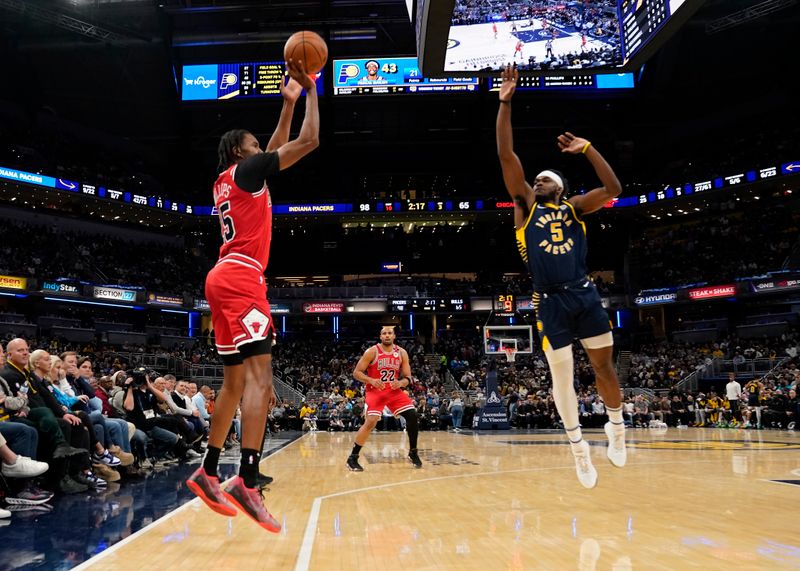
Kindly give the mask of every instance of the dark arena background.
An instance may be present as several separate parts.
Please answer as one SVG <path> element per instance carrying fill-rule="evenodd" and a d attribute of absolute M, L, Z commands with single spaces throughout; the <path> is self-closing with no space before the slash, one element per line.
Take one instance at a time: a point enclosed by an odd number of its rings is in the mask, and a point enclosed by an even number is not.
<path fill-rule="evenodd" d="M 364 569 L 392 565 L 407 569 L 612 570 L 697 569 L 735 565 L 743 569 L 799 568 L 800 440 L 797 436 L 800 324 L 800 141 L 796 60 L 800 7 L 796 0 L 445 0 L 0 0 L 0 360 L 0 456 L 0 569 Z M 266 279 L 276 339 L 272 354 L 277 405 L 270 413 L 260 472 L 272 478 L 262 496 L 283 529 L 269 535 L 244 516 L 228 519 L 213 513 L 188 490 L 185 479 L 200 465 L 223 374 L 203 285 L 221 247 L 220 218 L 212 206 L 221 134 L 247 128 L 265 148 L 282 112 L 283 43 L 298 30 L 314 30 L 328 43 L 329 60 L 316 79 L 320 113 L 319 149 L 268 180 L 274 218 Z M 514 203 L 505 190 L 495 137 L 501 67 L 510 61 L 522 71 L 513 103 L 514 148 L 531 183 L 543 168 L 566 173 L 573 197 L 602 185 L 585 157 L 558 152 L 557 137 L 566 131 L 587 139 L 609 162 L 622 184 L 622 194 L 586 220 L 589 272 L 613 326 L 614 362 L 622 389 L 629 461 L 622 471 L 606 462 L 606 413 L 588 357 L 576 342 L 574 375 L 581 425 L 600 479 L 593 490 L 580 487 L 551 389 L 551 377 L 536 329 L 532 281 L 514 240 Z M 364 473 L 348 471 L 345 462 L 364 417 L 364 385 L 353 379 L 353 368 L 386 324 L 396 325 L 397 343 L 408 352 L 414 380 L 406 390 L 418 409 L 420 471 L 407 462 L 406 420 L 385 412 L 360 455 Z M 140 418 L 123 404 L 126 378 L 143 366 L 154 384 L 142 393 L 185 403 L 188 417 L 164 403 L 155 414 L 169 418 L 174 429 L 134 430 Z M 79 424 L 36 422 L 35 388 L 48 386 Z M 238 419 L 226 440 L 219 469 L 222 481 L 237 474 L 240 455 Z M 301 95 L 290 132 L 298 136 L 306 100 Z M 728 398 L 732 373 L 744 392 L 738 402 Z M 20 387 L 34 373 L 40 381 L 27 394 Z M 522 327 L 487 336 L 485 328 Z M 513 363 L 502 350 L 519 350 Z"/>

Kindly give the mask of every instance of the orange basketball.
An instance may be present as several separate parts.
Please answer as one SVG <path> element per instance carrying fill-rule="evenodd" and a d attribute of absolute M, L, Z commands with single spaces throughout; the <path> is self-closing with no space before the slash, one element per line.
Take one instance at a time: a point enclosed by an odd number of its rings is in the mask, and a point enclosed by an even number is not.
<path fill-rule="evenodd" d="M 284 48 L 284 57 L 287 62 L 290 58 L 294 61 L 302 60 L 305 69 L 308 74 L 314 74 L 322 70 L 327 60 L 328 54 L 328 49 L 326 43 L 317 33 L 310 31 L 298 31 L 291 36 L 287 41 Z"/>

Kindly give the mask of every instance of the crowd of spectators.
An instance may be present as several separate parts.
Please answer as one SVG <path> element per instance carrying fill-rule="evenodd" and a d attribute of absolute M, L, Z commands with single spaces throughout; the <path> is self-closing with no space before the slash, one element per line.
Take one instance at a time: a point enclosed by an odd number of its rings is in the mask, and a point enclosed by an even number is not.
<path fill-rule="evenodd" d="M 506 1 L 492 0 L 458 0 L 454 8 L 452 25 L 466 25 L 517 20 L 522 21 L 543 20 L 573 29 L 595 30 L 595 33 L 607 33 L 617 27 L 616 12 L 616 5 L 614 1 L 597 2 L 592 5 L 572 5 L 551 0 L 530 0 L 510 3 Z"/>
<path fill-rule="evenodd" d="M 0 493 L 9 509 L 0 508 L 0 518 L 9 517 L 14 510 L 47 509 L 55 492 L 67 495 L 106 490 L 109 483 L 138 479 L 167 465 L 200 457 L 214 413 L 215 390 L 191 380 L 137 366 L 136 358 L 116 353 L 94 353 L 94 346 L 84 347 L 84 356 L 51 342 L 41 345 L 17 338 L 0 347 L 0 456 L 3 460 Z M 226 447 L 239 446 L 240 425 L 238 414 L 230 427 Z"/>
<path fill-rule="evenodd" d="M 768 271 L 780 270 L 796 242 L 800 228 L 800 211 L 796 208 L 798 200 L 789 198 L 776 205 L 775 201 L 737 200 L 733 198 L 727 202 L 714 203 L 697 216 L 688 217 L 669 225 L 651 227 L 631 241 L 631 254 L 641 289 L 668 287 L 707 282 L 714 284 L 726 283 L 738 278 L 755 276 Z"/>
<path fill-rule="evenodd" d="M 56 226 L 46 227 L 6 221 L 0 227 L 0 274 L 52 280 L 62 278 L 108 285 L 125 285 L 189 297 L 202 296 L 202 288 L 206 274 L 215 262 L 209 256 L 214 253 L 201 248 L 187 248 L 181 245 L 170 246 L 162 242 L 135 242 L 111 234 L 103 235 L 65 230 Z M 54 244 L 59 244 L 58 255 L 45 255 Z"/>

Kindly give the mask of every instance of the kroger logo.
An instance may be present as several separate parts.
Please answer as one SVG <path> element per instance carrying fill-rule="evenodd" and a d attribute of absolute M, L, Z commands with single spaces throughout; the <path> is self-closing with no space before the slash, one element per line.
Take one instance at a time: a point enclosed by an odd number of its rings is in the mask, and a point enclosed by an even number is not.
<path fill-rule="evenodd" d="M 217 98 L 219 69 L 217 65 L 212 64 L 210 65 L 197 65 L 185 66 L 183 70 L 182 100 L 212 100 Z"/>
<path fill-rule="evenodd" d="M 187 86 L 200 86 L 205 89 L 211 87 L 217 83 L 217 79 L 205 79 L 202 75 L 194 79 L 188 78 L 183 78 Z"/>

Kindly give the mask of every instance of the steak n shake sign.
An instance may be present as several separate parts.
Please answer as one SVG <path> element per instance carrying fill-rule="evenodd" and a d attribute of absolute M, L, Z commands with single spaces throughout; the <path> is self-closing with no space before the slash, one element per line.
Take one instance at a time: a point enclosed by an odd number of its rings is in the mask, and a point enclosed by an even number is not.
<path fill-rule="evenodd" d="M 715 286 L 690 289 L 687 294 L 691 300 L 697 300 L 713 298 L 728 297 L 732 297 L 736 295 L 736 285 L 732 284 L 727 285 Z"/>

